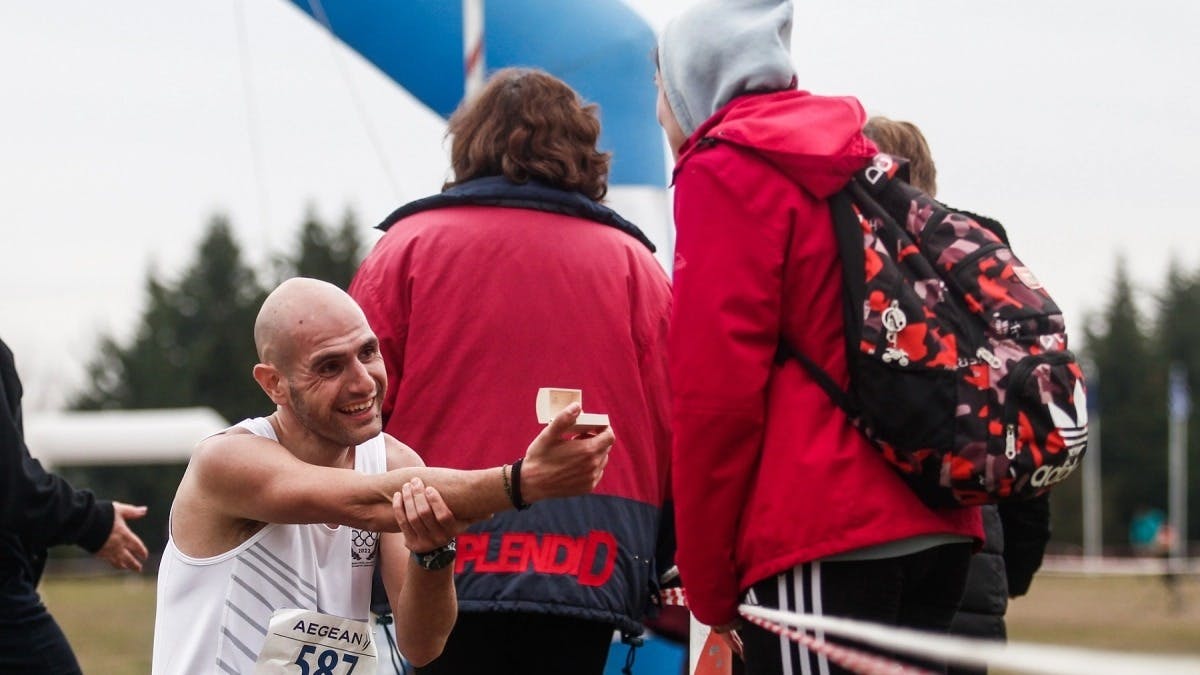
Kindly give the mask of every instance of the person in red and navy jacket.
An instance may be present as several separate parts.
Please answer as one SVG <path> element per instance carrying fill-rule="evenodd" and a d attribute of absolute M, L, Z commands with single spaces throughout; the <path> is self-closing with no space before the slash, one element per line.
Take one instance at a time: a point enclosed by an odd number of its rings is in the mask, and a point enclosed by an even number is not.
<path fill-rule="evenodd" d="M 499 515 L 459 535 L 455 566 L 460 615 L 442 655 L 419 673 L 602 673 L 614 629 L 639 634 L 653 580 L 656 539 L 668 481 L 670 443 L 665 355 L 670 301 L 670 283 L 643 232 L 600 202 L 606 192 L 609 156 L 595 149 L 600 127 L 595 110 L 564 83 L 537 70 L 505 69 L 498 73 L 449 120 L 454 178 L 440 194 L 402 206 L 379 226 L 386 232 L 362 264 L 350 288 L 378 336 L 389 379 L 383 410 L 386 430 L 419 450 L 428 465 L 472 470 L 512 462 L 511 449 L 537 433 L 535 401 L 539 387 L 582 389 L 584 412 L 607 413 L 616 438 L 604 476 L 592 495 L 547 502 Z"/>
<path fill-rule="evenodd" d="M 743 649 L 748 673 L 847 672 L 800 645 L 752 625 L 738 632 L 739 603 L 944 632 L 960 600 L 971 550 L 983 537 L 978 508 L 934 509 L 927 507 L 796 360 L 775 358 L 783 340 L 814 360 L 844 386 L 849 384 L 843 331 L 842 272 L 827 200 L 876 155 L 876 147 L 861 134 L 866 113 L 854 98 L 817 96 L 796 88 L 796 73 L 789 53 L 793 10 L 788 0 L 711 0 L 695 4 L 665 27 L 657 48 L 658 116 L 677 159 L 674 171 L 676 240 L 673 307 L 669 349 L 674 443 L 672 473 L 680 573 L 693 615 Z"/>

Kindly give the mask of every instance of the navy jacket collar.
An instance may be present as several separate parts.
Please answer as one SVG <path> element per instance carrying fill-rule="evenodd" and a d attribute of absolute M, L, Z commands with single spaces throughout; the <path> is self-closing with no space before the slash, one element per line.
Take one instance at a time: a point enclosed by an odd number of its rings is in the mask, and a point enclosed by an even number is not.
<path fill-rule="evenodd" d="M 640 229 L 609 208 L 588 198 L 581 193 L 557 189 L 534 180 L 521 184 L 514 183 L 501 176 L 492 176 L 472 180 L 452 187 L 441 193 L 411 202 L 393 212 L 376 227 L 384 232 L 401 219 L 422 211 L 452 206 L 477 205 L 532 209 L 587 219 L 616 228 L 635 238 L 653 252 L 657 249 Z"/>

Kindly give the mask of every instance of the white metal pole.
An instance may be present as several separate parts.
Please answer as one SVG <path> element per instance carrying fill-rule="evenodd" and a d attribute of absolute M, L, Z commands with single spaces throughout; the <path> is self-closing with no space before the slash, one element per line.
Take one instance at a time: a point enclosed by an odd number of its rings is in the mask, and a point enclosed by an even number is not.
<path fill-rule="evenodd" d="M 484 0 L 463 0 L 463 5 L 464 93 L 464 98 L 469 98 L 479 91 L 484 84 L 485 63 Z"/>
<path fill-rule="evenodd" d="M 1093 568 L 1099 565 L 1102 554 L 1102 505 L 1101 456 L 1101 423 L 1099 407 L 1100 386 L 1099 371 L 1094 365 L 1089 363 L 1086 367 L 1087 384 L 1088 440 L 1086 455 L 1083 464 L 1082 504 L 1083 516 L 1083 543 L 1085 568 Z"/>
<path fill-rule="evenodd" d="M 1089 417 L 1088 444 L 1083 469 L 1083 540 L 1085 567 L 1092 568 L 1098 565 L 1102 556 L 1102 493 L 1101 470 L 1101 423 L 1098 416 Z"/>
<path fill-rule="evenodd" d="M 1169 377 L 1169 409 L 1170 420 L 1168 454 L 1168 498 L 1169 510 L 1168 521 L 1175 532 L 1169 549 L 1171 570 L 1175 572 L 1183 571 L 1187 554 L 1187 426 L 1190 413 L 1190 394 L 1188 390 L 1186 367 L 1177 363 L 1171 366 Z"/>

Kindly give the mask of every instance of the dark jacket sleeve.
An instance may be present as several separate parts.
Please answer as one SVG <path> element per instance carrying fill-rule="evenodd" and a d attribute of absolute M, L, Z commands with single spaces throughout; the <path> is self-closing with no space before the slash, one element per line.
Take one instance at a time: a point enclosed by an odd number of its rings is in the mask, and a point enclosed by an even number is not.
<path fill-rule="evenodd" d="M 1000 504 L 999 510 L 1004 532 L 1004 557 L 1010 597 L 1017 597 L 1025 594 L 1028 590 L 1034 575 L 1041 565 L 1046 545 L 1051 535 L 1049 499 L 1048 494 L 1033 500 Z"/>
<path fill-rule="evenodd" d="M 1008 603 L 1008 596 L 1004 550 L 1005 542 L 1000 516 L 995 505 L 986 505 L 981 508 L 985 537 L 982 549 L 971 557 L 968 570 L 967 579 L 960 605 L 952 620 L 950 630 L 951 634 L 990 639 L 1005 639 L 1006 633 L 1004 618 Z"/>
<path fill-rule="evenodd" d="M 99 551 L 111 532 L 114 516 L 111 502 L 97 500 L 89 490 L 75 490 L 66 480 L 44 470 L 40 463 L 31 457 L 24 441 L 20 403 L 22 392 L 12 353 L 0 340 L 0 528 L 15 534 L 32 550 L 41 550 L 57 544 L 78 544 L 90 552 Z"/>

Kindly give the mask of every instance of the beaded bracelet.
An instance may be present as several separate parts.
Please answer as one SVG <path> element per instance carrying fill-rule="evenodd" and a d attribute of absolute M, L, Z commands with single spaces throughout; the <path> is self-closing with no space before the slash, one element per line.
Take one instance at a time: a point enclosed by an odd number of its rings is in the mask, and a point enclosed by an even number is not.
<path fill-rule="evenodd" d="M 529 508 L 529 504 L 524 503 L 522 498 L 520 486 L 520 472 L 523 461 L 523 458 L 515 461 L 511 466 L 512 473 L 511 482 L 511 490 L 509 494 L 510 500 L 517 510 L 524 510 Z"/>
<path fill-rule="evenodd" d="M 506 496 L 511 503 L 513 500 L 513 495 L 509 477 L 508 474 L 509 465 L 506 464 L 501 466 L 501 470 L 503 486 Z"/>

